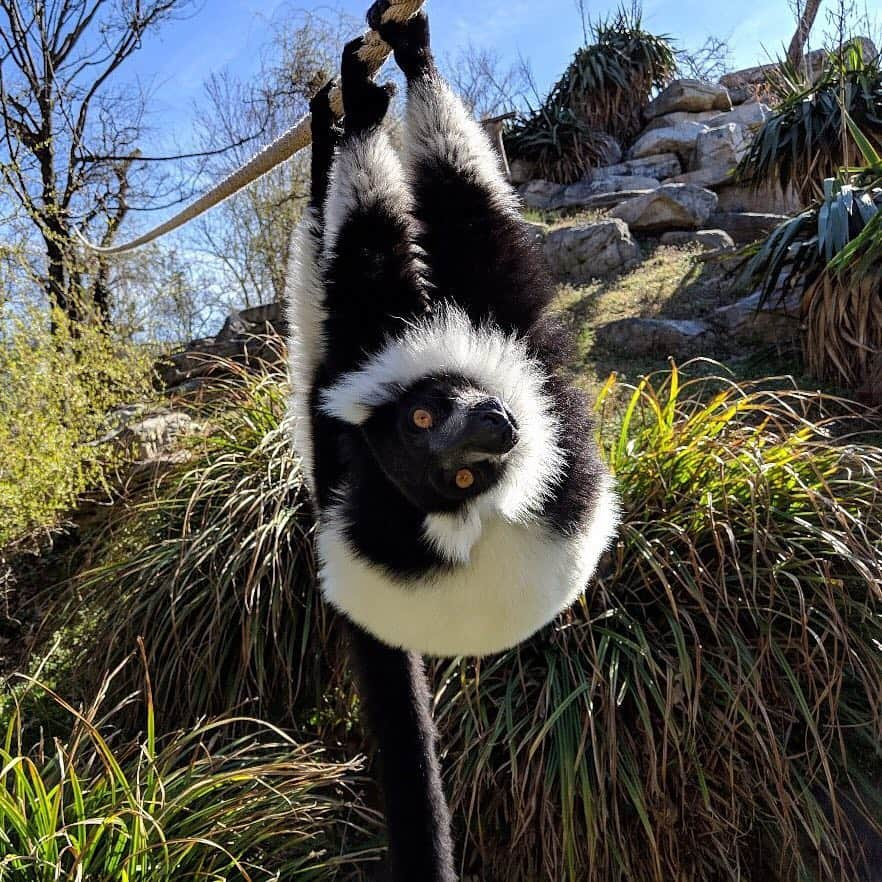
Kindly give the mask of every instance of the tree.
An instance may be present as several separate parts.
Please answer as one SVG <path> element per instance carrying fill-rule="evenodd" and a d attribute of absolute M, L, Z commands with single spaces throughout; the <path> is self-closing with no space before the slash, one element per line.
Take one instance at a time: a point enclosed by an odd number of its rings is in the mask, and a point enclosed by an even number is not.
<path fill-rule="evenodd" d="M 821 0 L 806 0 L 803 7 L 802 0 L 798 0 L 796 8 L 798 22 L 796 30 L 790 44 L 787 55 L 790 62 L 798 69 L 802 64 L 804 50 L 821 5 Z"/>
<path fill-rule="evenodd" d="M 198 118 L 201 127 L 200 144 L 207 153 L 220 144 L 235 144 L 235 148 L 209 158 L 199 169 L 206 180 L 218 181 L 250 158 L 259 143 L 276 137 L 307 111 L 309 98 L 338 70 L 340 53 L 347 36 L 359 30 L 359 23 L 342 15 L 321 16 L 307 12 L 281 19 L 274 29 L 277 36 L 264 52 L 260 72 L 245 83 L 224 70 L 212 75 L 206 84 L 206 103 Z M 229 306 L 242 307 L 283 299 L 289 239 L 308 195 L 309 158 L 300 155 L 278 167 L 195 222 L 191 244 L 212 263 L 218 287 L 228 292 Z"/>
<path fill-rule="evenodd" d="M 114 75 L 140 46 L 144 36 L 185 6 L 190 0 L 0 0 L 0 178 L 6 186 L 4 198 L 28 220 L 40 246 L 40 257 L 31 267 L 49 302 L 77 322 L 96 311 L 105 321 L 109 313 L 107 264 L 99 260 L 87 271 L 77 259 L 72 230 L 77 226 L 105 245 L 110 243 L 127 212 L 137 173 L 143 169 L 136 146 L 142 132 L 144 96 L 137 90 L 114 87 Z"/>

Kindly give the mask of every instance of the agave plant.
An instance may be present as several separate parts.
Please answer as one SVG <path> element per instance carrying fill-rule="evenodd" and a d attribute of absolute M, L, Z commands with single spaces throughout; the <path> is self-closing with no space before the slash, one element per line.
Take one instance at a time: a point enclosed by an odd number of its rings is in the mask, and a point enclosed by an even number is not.
<path fill-rule="evenodd" d="M 437 717 L 449 769 L 448 790 L 467 830 L 466 869 L 483 880 L 589 882 L 764 882 L 818 879 L 854 882 L 862 857 L 854 836 L 854 822 L 879 828 L 882 753 L 882 453 L 876 444 L 856 437 L 830 440 L 849 425 L 820 417 L 818 395 L 715 380 L 685 380 L 677 369 L 648 378 L 632 389 L 621 423 L 607 427 L 605 448 L 623 496 L 625 521 L 597 590 L 553 627 L 516 650 L 477 663 L 460 660 L 437 667 Z M 830 400 L 821 403 L 842 418 L 850 406 Z M 601 396 L 601 406 L 616 388 L 611 383 Z"/>
<path fill-rule="evenodd" d="M 668 37 L 654 35 L 643 29 L 640 13 L 622 8 L 610 19 L 592 23 L 593 44 L 579 49 L 561 78 L 554 86 L 541 107 L 522 116 L 510 128 L 506 135 L 506 146 L 512 156 L 536 162 L 538 176 L 568 184 L 582 177 L 589 168 L 607 161 L 606 152 L 598 149 L 610 136 L 623 145 L 629 144 L 642 128 L 641 112 L 648 102 L 653 88 L 662 88 L 674 77 L 676 60 Z"/>
<path fill-rule="evenodd" d="M 746 266 L 743 281 L 760 285 L 762 298 L 767 301 L 789 289 L 801 291 L 800 305 L 806 366 L 817 378 L 855 390 L 873 403 L 882 403 L 882 356 L 882 189 L 882 157 L 847 114 L 845 120 L 851 136 L 867 162 L 866 167 L 849 169 L 838 179 L 827 178 L 823 185 L 823 200 L 775 229 Z"/>
<path fill-rule="evenodd" d="M 826 178 L 837 177 L 840 168 L 856 165 L 860 156 L 860 147 L 852 135 L 846 120 L 850 117 L 877 149 L 882 143 L 882 61 L 878 58 L 866 58 L 861 41 L 852 41 L 828 58 L 819 78 L 813 82 L 806 81 L 803 73 L 789 62 L 783 62 L 770 78 L 769 87 L 777 106 L 763 124 L 737 168 L 736 178 L 755 185 L 779 184 L 785 192 L 792 187 L 805 204 L 823 196 L 820 182 Z"/>

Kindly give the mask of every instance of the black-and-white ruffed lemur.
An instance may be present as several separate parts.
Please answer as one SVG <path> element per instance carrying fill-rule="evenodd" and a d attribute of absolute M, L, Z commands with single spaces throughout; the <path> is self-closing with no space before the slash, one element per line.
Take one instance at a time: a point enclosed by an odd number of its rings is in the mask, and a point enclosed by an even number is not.
<path fill-rule="evenodd" d="M 369 728 L 377 744 L 390 844 L 390 871 L 393 882 L 450 882 L 455 879 L 448 812 L 442 790 L 422 656 L 485 655 L 513 646 L 553 619 L 582 593 L 617 525 L 617 507 L 609 476 L 597 456 L 586 400 L 557 373 L 564 354 L 563 333 L 547 309 L 554 290 L 489 140 L 439 75 L 430 50 L 427 19 L 422 13 L 402 24 L 381 21 L 388 4 L 381 0 L 368 13 L 368 22 L 391 46 L 408 83 L 403 156 L 397 156 L 382 125 L 390 100 L 390 90 L 371 81 L 358 53 L 362 38 L 345 46 L 341 69 L 344 116 L 341 131 L 330 110 L 328 85 L 312 100 L 312 199 L 293 241 L 289 299 L 293 433 L 316 506 L 321 592 L 350 622 L 352 655 Z"/>

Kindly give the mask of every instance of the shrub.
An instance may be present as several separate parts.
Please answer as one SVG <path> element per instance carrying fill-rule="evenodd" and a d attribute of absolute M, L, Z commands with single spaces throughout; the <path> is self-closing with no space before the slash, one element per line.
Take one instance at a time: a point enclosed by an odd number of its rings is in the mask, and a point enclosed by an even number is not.
<path fill-rule="evenodd" d="M 313 518 L 299 465 L 282 422 L 285 410 L 285 380 L 275 367 L 253 376 L 227 361 L 220 366 L 233 378 L 216 383 L 210 396 L 218 403 L 213 413 L 204 413 L 213 429 L 193 443 L 191 460 L 131 505 L 96 551 L 96 564 L 78 581 L 69 597 L 70 611 L 90 620 L 90 637 L 82 642 L 82 668 L 99 673 L 117 667 L 143 636 L 163 728 L 187 725 L 200 717 L 235 712 L 286 723 L 307 713 L 316 724 L 323 705 L 331 702 L 336 676 L 331 648 L 336 638 L 332 614 L 320 603 L 314 583 L 316 566 L 311 545 Z M 125 693 L 138 687 L 124 671 L 115 683 Z M 339 723 L 331 709 L 329 723 Z"/>
<path fill-rule="evenodd" d="M 643 29 L 640 13 L 622 8 L 610 19 L 593 23 L 590 28 L 595 43 L 580 49 L 541 107 L 518 119 L 506 134 L 505 143 L 512 156 L 536 162 L 536 176 L 568 184 L 583 177 L 590 168 L 607 162 L 608 135 L 627 146 L 642 128 L 641 112 L 648 102 L 652 89 L 664 87 L 676 73 L 676 60 L 667 37 L 653 35 Z"/>
<path fill-rule="evenodd" d="M 759 130 L 736 172 L 737 179 L 759 186 L 778 183 L 785 192 L 792 187 L 805 203 L 823 196 L 821 182 L 826 178 L 836 177 L 841 168 L 856 164 L 860 155 L 858 144 L 849 132 L 846 120 L 849 116 L 876 146 L 882 145 L 882 60 L 864 58 L 861 41 L 846 44 L 842 52 L 829 57 L 819 78 L 811 83 L 806 82 L 802 73 L 788 63 L 783 63 L 769 82 L 777 106 Z"/>
<path fill-rule="evenodd" d="M 59 312 L 55 318 L 58 327 L 53 335 L 45 314 L 34 312 L 20 313 L 0 309 L 0 547 L 34 528 L 52 526 L 59 515 L 72 505 L 80 493 L 100 481 L 108 461 L 104 449 L 88 445 L 104 430 L 106 412 L 116 404 L 144 398 L 149 388 L 150 360 L 148 352 L 124 343 L 94 324 L 77 326 L 75 333 Z"/>
<path fill-rule="evenodd" d="M 855 438 L 832 439 L 847 423 L 811 419 L 818 396 L 722 383 L 713 391 L 705 381 L 682 382 L 677 370 L 645 380 L 632 392 L 621 427 L 608 433 L 605 449 L 623 494 L 625 515 L 619 542 L 595 591 L 553 627 L 516 650 L 482 661 L 437 665 L 437 719 L 448 766 L 448 791 L 465 821 L 468 864 L 482 879 L 518 882 L 540 878 L 634 882 L 800 879 L 852 880 L 858 855 L 847 815 L 879 809 L 879 789 L 868 783 L 868 757 L 878 771 L 882 741 L 882 500 L 880 448 Z"/>
<path fill-rule="evenodd" d="M 789 290 L 799 291 L 803 348 L 807 369 L 819 379 L 854 390 L 863 388 L 863 394 L 874 403 L 882 403 L 882 390 L 871 388 L 874 373 L 882 364 L 882 195 L 877 188 L 882 179 L 882 160 L 851 120 L 847 121 L 869 164 L 862 170 L 841 173 L 840 179 L 827 179 L 824 183 L 824 200 L 781 224 L 769 236 L 745 267 L 742 282 L 759 285 L 763 301 L 780 297 Z"/>
<path fill-rule="evenodd" d="M 258 734 L 231 740 L 228 721 L 211 722 L 161 739 L 156 738 L 152 704 L 146 703 L 146 735 L 134 744 L 118 746 L 109 736 L 113 714 L 100 720 L 101 698 L 82 714 L 53 693 L 53 700 L 70 714 L 73 729 L 67 738 L 25 753 L 16 744 L 21 719 L 15 712 L 9 718 L 0 752 L 0 876 L 6 882 L 53 882 L 64 879 L 98 882 L 184 882 L 191 879 L 222 882 L 270 882 L 279 878 L 320 879 L 348 878 L 356 859 L 376 856 L 370 847 L 359 856 L 343 852 L 340 838 L 345 834 L 363 839 L 364 828 L 374 830 L 376 818 L 358 806 L 353 795 L 357 764 L 334 764 L 325 759 L 317 745 L 296 745 L 277 730 L 254 721 Z"/>

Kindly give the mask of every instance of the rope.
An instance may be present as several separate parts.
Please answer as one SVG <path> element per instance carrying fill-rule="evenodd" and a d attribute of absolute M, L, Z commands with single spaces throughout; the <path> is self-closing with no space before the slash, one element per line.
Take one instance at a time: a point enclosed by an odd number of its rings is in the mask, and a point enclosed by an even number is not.
<path fill-rule="evenodd" d="M 74 233 L 90 251 L 105 256 L 123 253 L 144 245 L 182 226 L 233 195 L 300 151 L 311 143 L 311 119 L 309 113 L 289 129 L 203 195 L 171 218 L 140 236 L 122 244 L 104 247 L 91 243 L 75 228 Z M 366 63 L 372 76 L 376 75 L 392 50 L 374 30 L 365 32 L 365 44 L 358 53 Z M 389 6 L 383 16 L 384 20 L 405 21 L 419 11 L 425 0 L 389 0 Z M 342 95 L 338 85 L 331 92 L 330 99 L 332 108 L 337 115 L 342 115 Z"/>

